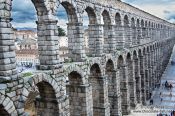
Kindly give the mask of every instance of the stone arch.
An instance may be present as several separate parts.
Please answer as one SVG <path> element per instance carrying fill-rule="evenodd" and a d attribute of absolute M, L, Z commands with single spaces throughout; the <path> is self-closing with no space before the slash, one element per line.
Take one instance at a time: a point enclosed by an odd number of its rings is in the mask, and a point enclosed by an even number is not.
<path fill-rule="evenodd" d="M 0 94 L 0 99 L 1 97 L 0 101 L 1 105 L 0 103 L 0 116 L 11 116 L 11 114 L 16 115 L 18 115 L 16 109 L 16 108 L 12 100 L 6 95 Z"/>
<path fill-rule="evenodd" d="M 103 38 L 101 34 L 102 34 L 103 29 L 100 20 L 101 22 L 101 15 L 97 13 L 99 13 L 99 11 L 95 11 L 96 7 L 94 5 L 93 7 L 87 6 L 85 10 L 86 11 L 89 18 L 88 33 L 88 50 L 89 48 L 88 55 L 90 56 L 97 57 L 101 55 L 103 51 L 103 42 L 102 40 Z M 94 34 L 94 33 L 96 33 L 95 37 Z M 93 8 L 94 6 L 94 10 Z"/>
<path fill-rule="evenodd" d="M 136 84 L 136 94 L 137 102 L 140 103 L 141 103 L 141 82 L 140 71 L 140 67 L 139 63 L 138 54 L 136 50 L 134 50 L 133 53 L 134 67 L 135 78 Z"/>
<path fill-rule="evenodd" d="M 126 64 L 128 72 L 128 85 L 130 97 L 130 105 L 133 109 L 136 105 L 136 100 L 135 97 L 136 99 L 135 90 L 136 92 L 135 88 L 136 89 L 134 72 L 133 61 L 131 53 L 127 53 L 126 60 Z"/>
<path fill-rule="evenodd" d="M 61 88 L 59 90 L 58 87 L 57 82 L 51 77 L 48 75 L 42 74 L 38 74 L 28 80 L 25 84 L 22 91 L 21 98 L 25 101 L 20 101 L 22 105 L 23 103 L 25 108 L 26 106 L 27 112 L 36 114 L 37 115 L 47 115 L 45 114 L 52 116 L 56 114 L 59 114 L 59 109 L 61 109 L 58 104 L 59 100 L 59 99 L 57 100 L 58 96 L 59 98 L 60 93 L 59 92 Z M 32 110 L 35 112 L 31 112 L 30 106 L 34 106 L 36 108 Z M 42 105 L 43 103 L 44 105 L 44 106 Z M 58 92 L 59 94 L 57 94 Z"/>
<path fill-rule="evenodd" d="M 140 27 L 140 20 L 138 19 L 137 18 L 136 25 L 137 28 Z"/>
<path fill-rule="evenodd" d="M 104 77 L 102 77 L 102 73 L 100 67 L 96 62 L 95 64 L 93 64 L 90 68 L 89 82 L 92 87 L 92 91 L 93 105 L 93 115 L 98 116 L 101 114 L 101 116 L 105 112 L 101 112 L 101 107 L 107 103 L 109 102 L 107 101 L 106 100 L 104 96 L 105 94 L 105 84 L 104 80 L 105 81 Z"/>
<path fill-rule="evenodd" d="M 76 23 L 80 21 L 80 19 L 79 21 L 77 14 L 78 16 L 77 10 L 73 3 L 71 1 L 71 3 L 67 1 L 62 1 L 61 4 L 65 9 L 67 13 L 69 23 Z"/>
<path fill-rule="evenodd" d="M 46 6 L 46 1 L 35 0 L 31 0 L 35 7 L 35 8 L 37 11 L 38 16 L 47 15 L 48 15 L 48 10 L 49 10 Z M 56 6 L 55 4 L 54 6 Z M 47 1 L 48 3 L 48 0 Z"/>
<path fill-rule="evenodd" d="M 116 13 L 115 18 L 115 22 L 117 26 L 121 26 L 122 24 L 121 20 L 121 16 L 120 13 Z"/>
<path fill-rule="evenodd" d="M 130 111 L 130 102 L 129 97 L 130 99 L 128 92 L 129 91 L 128 88 L 128 79 L 126 75 L 126 69 L 124 60 L 122 55 L 120 55 L 117 60 L 117 65 L 119 72 L 120 84 L 120 88 L 121 96 L 122 96 L 121 100 L 122 114 L 124 115 L 129 113 Z"/>
<path fill-rule="evenodd" d="M 93 109 L 92 108 L 91 104 L 90 103 L 88 107 L 88 105 L 87 101 L 83 99 L 86 99 L 92 99 L 91 96 L 88 96 L 89 91 L 88 90 L 85 85 L 84 87 L 83 85 L 82 76 L 76 71 L 74 71 L 68 74 L 69 82 L 66 86 L 66 89 L 69 96 L 69 101 L 70 111 L 70 115 L 73 116 L 77 114 L 81 115 L 85 115 L 87 113 L 91 113 L 85 110 L 85 109 L 89 107 L 90 109 L 89 110 Z M 92 100 L 88 100 L 89 103 Z M 89 97 L 87 98 L 87 96 Z M 85 104 L 87 105 L 84 105 Z"/>
<path fill-rule="evenodd" d="M 145 23 L 145 27 L 148 27 L 148 21 L 146 19 L 144 25 Z"/>
<path fill-rule="evenodd" d="M 135 45 L 137 44 L 137 40 L 136 33 L 137 29 L 136 31 L 136 25 L 134 17 L 131 18 L 131 22 L 132 36 L 132 44 Z"/>
<path fill-rule="evenodd" d="M 105 25 L 110 25 L 111 24 L 111 20 L 110 16 L 109 11 L 105 10 L 104 9 L 102 13 L 104 24 Z"/>
<path fill-rule="evenodd" d="M 105 73 L 107 77 L 108 83 L 108 97 L 110 105 L 110 115 L 114 115 L 119 113 L 118 110 L 119 110 L 118 103 L 118 96 L 117 98 L 118 94 L 117 89 L 118 84 L 117 82 L 116 71 L 114 69 L 114 64 L 112 60 L 110 59 L 109 59 L 106 64 Z"/>
<path fill-rule="evenodd" d="M 80 66 L 76 65 L 72 65 L 69 67 L 64 69 L 65 71 L 64 70 L 65 74 L 64 72 L 65 77 L 70 77 L 68 75 L 72 72 L 76 72 L 82 77 L 82 81 L 81 79 L 82 83 L 82 84 L 86 84 L 88 82 L 84 80 L 87 80 L 84 78 L 87 78 L 82 70 Z M 69 81 L 69 80 L 70 79 L 66 80 Z"/>
<path fill-rule="evenodd" d="M 145 23 L 143 19 L 141 19 L 141 27 L 142 33 L 141 33 L 143 38 L 144 38 L 146 34 L 145 31 L 146 31 L 145 28 Z"/>
<path fill-rule="evenodd" d="M 97 22 L 96 14 L 93 8 L 89 6 L 87 6 L 85 10 L 87 12 L 89 19 L 89 24 L 96 24 Z"/>
<path fill-rule="evenodd" d="M 141 19 L 141 27 L 144 27 L 145 25 L 144 21 L 145 20 Z"/>
<path fill-rule="evenodd" d="M 113 40 L 111 36 L 112 30 L 111 32 L 112 28 L 111 23 L 111 18 L 109 12 L 106 10 L 105 9 L 102 13 L 103 21 L 104 23 L 103 27 L 103 31 L 104 45 L 103 43 L 104 47 L 103 45 L 104 49 L 105 54 L 106 53 L 110 53 L 113 49 L 111 50 L 112 45 L 111 47 L 112 44 L 111 43 Z"/>
<path fill-rule="evenodd" d="M 81 13 L 78 13 L 83 11 L 78 11 L 78 10 L 77 6 L 78 7 L 74 2 L 75 1 L 60 1 L 60 4 L 59 3 L 58 8 L 59 6 L 60 5 L 62 5 L 66 12 L 68 18 L 67 29 L 68 45 L 68 58 L 72 61 L 81 61 L 85 56 L 85 45 L 84 47 L 85 43 L 83 38 L 82 40 L 84 32 L 82 29 L 83 27 L 82 17 L 78 15 L 81 15 Z M 78 47 L 75 47 L 76 46 Z"/>
<path fill-rule="evenodd" d="M 127 15 L 125 15 L 124 18 L 124 24 L 123 22 L 124 26 L 129 27 L 129 20 Z"/>
<path fill-rule="evenodd" d="M 125 47 L 130 47 L 132 43 L 131 38 L 131 32 L 129 31 L 131 31 L 130 27 L 130 23 L 129 19 L 127 15 L 125 15 L 124 18 L 124 29 L 125 43 Z"/>

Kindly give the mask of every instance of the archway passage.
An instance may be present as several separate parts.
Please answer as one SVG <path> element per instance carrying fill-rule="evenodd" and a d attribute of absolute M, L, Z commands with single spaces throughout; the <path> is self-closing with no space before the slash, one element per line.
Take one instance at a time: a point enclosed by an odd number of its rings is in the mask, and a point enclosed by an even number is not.
<path fill-rule="evenodd" d="M 37 98 L 36 101 L 37 115 L 55 116 L 55 114 L 59 114 L 58 102 L 57 102 L 54 89 L 53 88 L 48 82 L 41 82 L 37 84 L 38 90 L 39 88 L 40 98 Z"/>
<path fill-rule="evenodd" d="M 90 86 L 88 85 L 83 85 L 82 77 L 78 72 L 75 71 L 71 72 L 68 76 L 69 80 L 69 84 L 65 87 L 67 87 L 66 90 L 67 88 L 67 93 L 69 96 L 69 102 L 70 112 L 70 116 L 81 115 L 93 115 L 92 106 L 93 106 L 92 103 L 92 93 L 91 95 L 92 90 Z"/>
<path fill-rule="evenodd" d="M 5 110 L 3 105 L 0 105 L 0 116 L 10 116 L 10 114 Z"/>
<path fill-rule="evenodd" d="M 31 92 L 28 96 L 28 100 L 26 102 L 25 106 L 25 110 L 30 116 L 35 115 L 48 116 L 52 116 L 59 115 L 59 112 L 58 103 L 56 99 L 55 92 L 53 88 L 48 82 L 43 81 L 36 84 L 36 85 L 39 91 L 39 93 L 35 92 Z"/>
<path fill-rule="evenodd" d="M 114 45 L 112 44 L 114 40 L 113 41 L 114 37 L 113 39 L 114 32 L 113 34 L 114 31 L 115 33 L 114 28 L 111 24 L 111 21 L 109 12 L 106 10 L 104 10 L 102 14 L 104 26 L 103 24 L 103 34 L 104 32 L 103 37 L 104 39 L 102 43 L 103 43 L 104 46 L 103 47 L 105 53 L 111 53 L 114 49 Z"/>
<path fill-rule="evenodd" d="M 116 72 L 114 69 L 114 65 L 112 60 L 108 60 L 108 61 L 106 65 L 106 74 L 108 82 L 108 97 L 110 105 L 110 115 L 113 116 L 117 115 L 119 114 L 118 101 L 117 85 Z"/>
<path fill-rule="evenodd" d="M 96 116 L 100 116 L 105 115 L 106 111 L 107 112 L 105 108 L 105 103 L 108 103 L 108 100 L 107 102 L 104 95 L 106 94 L 105 92 L 107 91 L 103 90 L 108 88 L 106 87 L 105 89 L 105 81 L 101 74 L 101 72 L 100 68 L 98 64 L 95 64 L 91 66 L 90 71 L 89 83 L 90 83 L 92 87 L 92 91 L 93 105 L 93 115 Z"/>

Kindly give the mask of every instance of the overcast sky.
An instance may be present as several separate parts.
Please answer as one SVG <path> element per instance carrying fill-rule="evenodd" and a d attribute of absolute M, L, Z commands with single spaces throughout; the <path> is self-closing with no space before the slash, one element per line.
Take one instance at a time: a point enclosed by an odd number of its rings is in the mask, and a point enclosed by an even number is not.
<path fill-rule="evenodd" d="M 139 8 L 145 11 L 155 15 L 159 17 L 167 20 L 171 22 L 175 22 L 175 0 L 123 0 L 123 1 Z M 36 18 L 36 12 L 31 0 L 13 0 L 12 11 L 12 16 L 13 20 L 12 23 L 13 27 L 18 28 L 36 28 L 36 22 L 35 24 Z M 59 25 L 65 29 L 66 29 L 67 17 L 66 13 L 63 7 L 61 5 L 58 10 L 58 21 Z M 85 21 L 86 23 L 89 21 Z"/>

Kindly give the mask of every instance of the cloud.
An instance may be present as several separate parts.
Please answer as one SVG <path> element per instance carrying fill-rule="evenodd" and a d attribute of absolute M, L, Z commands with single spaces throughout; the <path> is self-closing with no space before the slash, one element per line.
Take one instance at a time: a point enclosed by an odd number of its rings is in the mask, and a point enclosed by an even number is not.
<path fill-rule="evenodd" d="M 132 5 L 136 7 L 152 14 L 163 19 L 167 20 L 171 22 L 174 21 L 175 11 L 175 1 L 173 0 L 123 0 L 123 1 Z"/>

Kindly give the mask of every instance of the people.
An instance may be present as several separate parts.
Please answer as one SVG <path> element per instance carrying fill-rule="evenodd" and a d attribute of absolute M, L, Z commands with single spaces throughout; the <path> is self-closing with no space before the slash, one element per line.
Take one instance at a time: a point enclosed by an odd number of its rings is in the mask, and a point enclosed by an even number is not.
<path fill-rule="evenodd" d="M 162 96 L 160 100 L 161 100 L 161 104 L 163 100 Z"/>
<path fill-rule="evenodd" d="M 150 99 L 150 105 L 153 105 L 153 99 Z"/>

